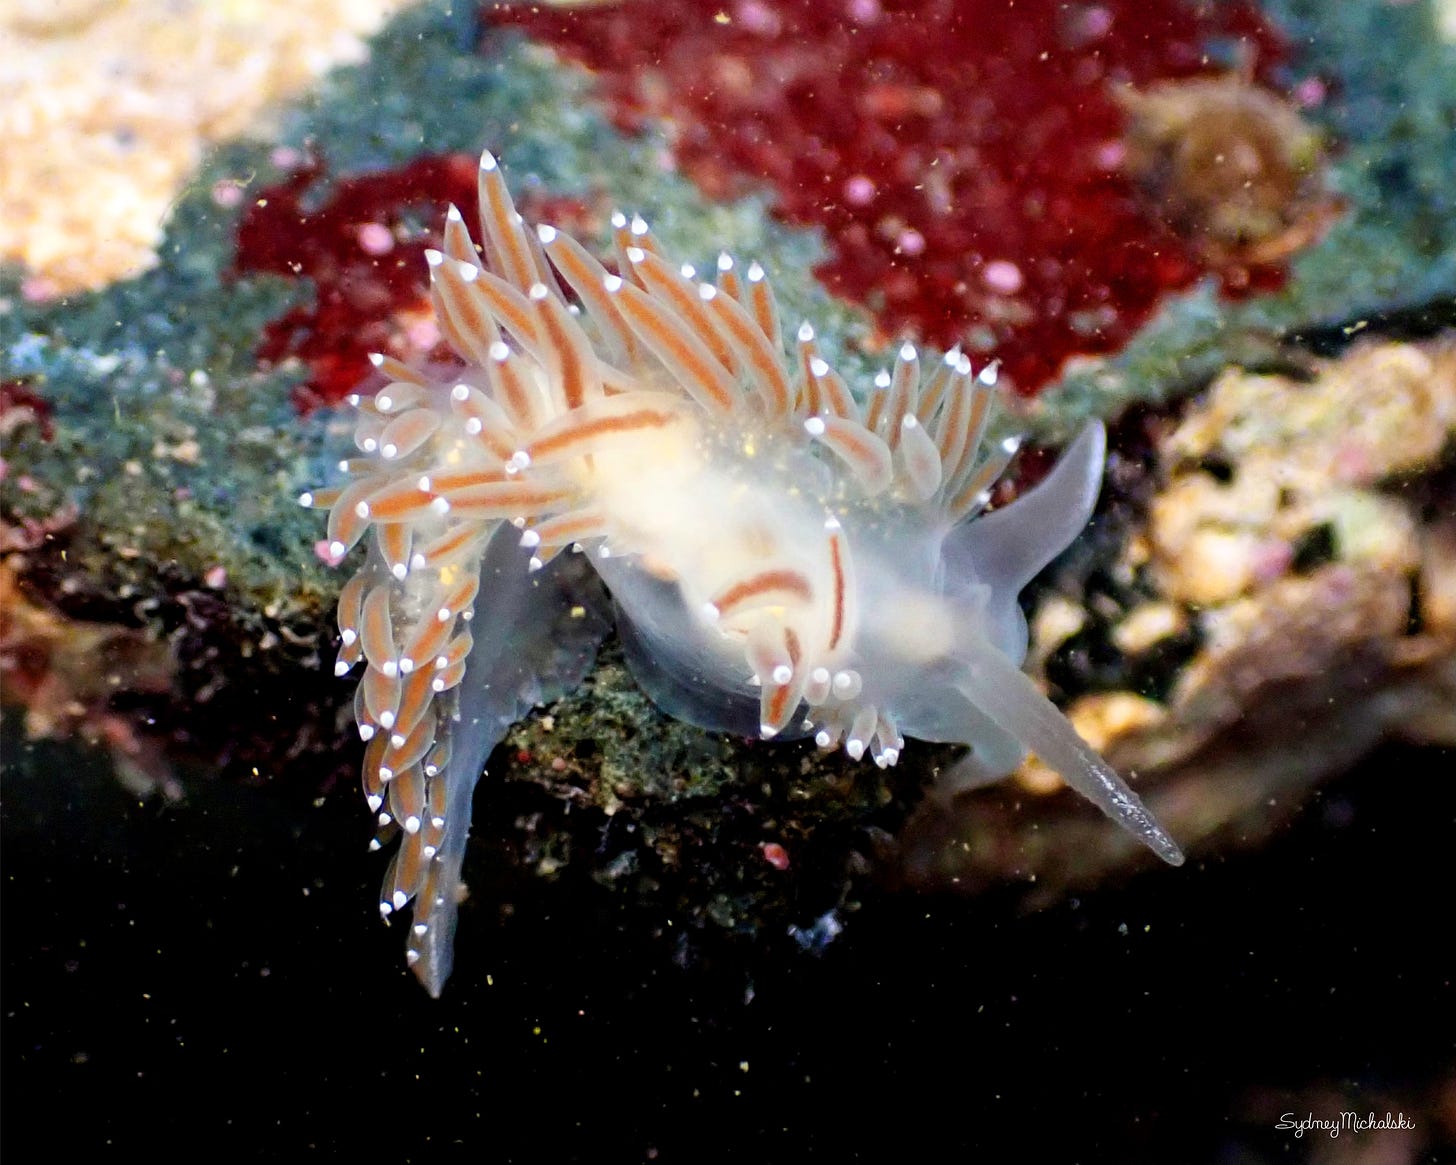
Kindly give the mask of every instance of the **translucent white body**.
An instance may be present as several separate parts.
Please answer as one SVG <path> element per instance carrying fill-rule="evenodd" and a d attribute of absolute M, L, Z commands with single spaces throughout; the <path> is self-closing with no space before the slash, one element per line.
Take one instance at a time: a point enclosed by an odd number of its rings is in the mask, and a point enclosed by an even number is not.
<path fill-rule="evenodd" d="M 447 977 L 471 793 L 490 753 L 515 717 L 581 676 L 602 629 L 558 556 L 578 550 L 606 582 L 633 673 L 663 710 L 704 727 L 770 738 L 804 736 L 882 765 L 897 763 L 908 736 L 971 746 L 951 780 L 970 784 L 1005 775 L 1029 749 L 1169 862 L 1182 861 L 1176 846 L 1134 795 L 1020 671 L 1028 637 L 1016 594 L 1086 526 L 1096 499 L 1105 449 L 1101 425 L 1088 426 L 1041 485 L 1003 510 L 976 517 L 1015 447 L 982 444 L 994 375 L 974 377 L 958 352 L 925 370 L 908 344 L 861 403 L 823 361 L 807 324 L 787 365 L 771 291 L 756 264 L 741 278 L 725 256 L 711 285 L 665 263 L 642 222 L 618 222 L 619 277 L 549 226 L 528 235 L 489 154 L 481 168 L 482 253 L 452 209 L 442 251 L 429 254 L 437 319 L 464 366 L 443 380 L 382 357 L 375 362 L 391 380 L 361 410 L 348 486 L 305 498 L 330 509 L 329 540 L 336 556 L 372 533 L 366 561 L 341 594 L 339 675 L 364 662 L 355 708 L 367 749 L 362 781 L 385 843 L 402 834 L 380 903 L 387 916 L 415 902 L 407 954 L 422 982 L 436 995 Z"/>

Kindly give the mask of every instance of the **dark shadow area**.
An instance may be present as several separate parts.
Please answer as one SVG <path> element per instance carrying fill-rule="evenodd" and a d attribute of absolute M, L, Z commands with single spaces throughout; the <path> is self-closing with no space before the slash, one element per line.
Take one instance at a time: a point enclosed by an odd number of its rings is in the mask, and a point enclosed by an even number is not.
<path fill-rule="evenodd" d="M 670 920 L 654 920 L 666 943 L 588 882 L 509 881 L 479 842 L 455 977 L 441 1002 L 431 1002 L 402 969 L 400 935 L 380 925 L 373 907 L 378 869 L 351 789 L 317 802 L 193 778 L 184 803 L 136 802 L 82 755 L 55 745 L 18 749 L 11 731 L 4 786 L 4 1145 L 6 1160 L 105 1160 L 143 1153 L 149 1160 L 458 1160 L 515 1162 L 968 1160 L 1222 1162 L 1302 1161 L 1321 1146 L 1272 1129 L 1278 1111 L 1307 1109 L 1311 1086 L 1338 1087 L 1357 1109 L 1433 1105 L 1430 1088 L 1453 1075 L 1448 889 L 1456 806 L 1450 754 L 1389 748 L 1322 793 L 1264 853 L 1148 875 L 1128 887 L 1019 918 L 996 898 L 874 897 L 821 958 L 768 944 L 751 957 L 674 965 Z M 510 798 L 492 789 L 482 835 L 499 835 Z M 1426 1124 L 1421 1161 L 1440 1161 L 1439 1129 Z"/>

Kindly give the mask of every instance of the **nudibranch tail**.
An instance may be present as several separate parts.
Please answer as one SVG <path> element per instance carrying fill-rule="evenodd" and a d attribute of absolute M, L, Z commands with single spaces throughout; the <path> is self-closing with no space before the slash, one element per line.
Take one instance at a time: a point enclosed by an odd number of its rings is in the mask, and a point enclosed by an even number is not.
<path fill-rule="evenodd" d="M 985 442 L 996 366 L 977 374 L 960 351 L 929 362 L 907 342 L 861 403 L 823 356 L 811 325 L 801 324 L 787 362 L 777 304 L 762 267 L 720 255 L 713 283 L 668 262 L 644 220 L 613 217 L 616 272 L 549 224 L 527 230 L 491 154 L 480 159 L 480 248 L 452 206 L 439 250 L 426 252 L 434 314 L 459 363 L 444 376 L 375 356 L 383 387 L 355 397 L 357 456 L 340 463 L 346 484 L 301 499 L 328 511 L 328 553 L 337 560 L 368 538 L 363 564 L 340 593 L 338 675 L 363 666 L 354 708 L 366 750 L 362 783 L 383 845 L 398 838 L 379 909 L 388 918 L 414 903 L 407 958 L 432 994 L 447 978 L 471 792 L 504 728 L 536 700 L 580 675 L 602 628 L 580 596 L 584 561 L 609 585 L 629 663 L 654 701 L 695 723 L 768 737 L 804 736 L 883 766 L 897 763 L 906 736 L 994 742 L 998 762 L 1027 744 L 1169 861 L 1177 850 L 1129 791 L 1017 669 L 1026 643 L 1015 591 L 1085 524 L 1102 466 L 1101 428 L 1089 429 L 1048 482 L 1021 502 L 973 523 L 1016 446 Z"/>
<path fill-rule="evenodd" d="M 1170 864 L 1178 867 L 1185 860 L 1180 848 L 1117 773 L 1076 732 L 1068 720 L 1011 660 L 977 632 L 972 622 L 964 621 L 957 625 L 958 651 L 964 664 L 956 678 L 956 686 L 969 703 L 1040 758 L 1071 786 Z"/>

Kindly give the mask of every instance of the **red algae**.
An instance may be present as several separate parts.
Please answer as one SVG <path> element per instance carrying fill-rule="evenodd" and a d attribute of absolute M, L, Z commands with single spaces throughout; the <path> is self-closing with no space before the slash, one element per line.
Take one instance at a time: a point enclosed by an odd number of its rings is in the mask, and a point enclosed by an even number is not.
<path fill-rule="evenodd" d="M 295 391 L 295 405 L 305 413 L 320 405 L 338 403 L 372 371 L 366 356 L 375 350 L 403 357 L 434 348 L 434 342 L 412 344 L 407 335 L 410 317 L 428 318 L 425 248 L 439 244 L 432 225 L 442 219 L 445 205 L 453 201 L 468 215 L 475 212 L 476 163 L 465 155 L 424 156 L 398 169 L 335 181 L 324 198 L 316 192 L 325 171 L 319 160 L 307 161 L 281 182 L 260 192 L 243 216 L 237 231 L 236 270 L 241 273 L 267 272 L 314 281 L 316 302 L 291 309 L 267 325 L 257 355 L 272 364 L 294 356 L 307 364 L 310 379 Z"/>
<path fill-rule="evenodd" d="M 309 379 L 295 390 L 294 402 L 301 413 L 339 402 L 373 372 L 367 354 L 381 351 L 406 360 L 432 359 L 445 353 L 429 306 L 426 249 L 440 246 L 439 226 L 450 203 L 469 219 L 476 216 L 478 159 L 462 154 L 423 156 L 398 169 L 326 181 L 323 162 L 307 160 L 282 181 L 259 192 L 237 227 L 236 273 L 267 272 L 314 282 L 315 302 L 292 308 L 266 326 L 256 355 L 269 364 L 296 357 L 308 367 Z M 588 216 L 579 201 L 539 197 L 532 209 L 570 225 Z"/>
<path fill-rule="evenodd" d="M 870 309 L 884 340 L 908 332 L 942 348 L 957 343 L 998 355 L 1015 388 L 1028 395 L 1055 376 L 1068 356 L 1117 350 L 1152 312 L 1163 293 L 1188 286 L 1213 268 L 1206 253 L 1139 195 L 1128 172 L 1120 90 L 1214 72 L 1205 48 L 1216 38 L 1235 43 L 1237 56 L 1265 71 L 1283 55 L 1282 41 L 1251 6 L 1156 0 L 1111 0 L 1082 4 L 1051 0 L 627 0 L 575 9 L 485 6 L 495 23 L 516 25 L 596 73 L 599 90 L 619 128 L 634 133 L 656 118 L 666 121 L 678 163 L 711 197 L 733 197 L 766 180 L 776 192 L 775 212 L 788 222 L 822 227 L 832 254 L 815 272 L 835 292 Z"/>
<path fill-rule="evenodd" d="M 0 436 L 8 436 L 17 429 L 28 424 L 38 425 L 43 440 L 50 441 L 55 437 L 50 404 L 34 390 L 24 378 L 0 381 Z"/>

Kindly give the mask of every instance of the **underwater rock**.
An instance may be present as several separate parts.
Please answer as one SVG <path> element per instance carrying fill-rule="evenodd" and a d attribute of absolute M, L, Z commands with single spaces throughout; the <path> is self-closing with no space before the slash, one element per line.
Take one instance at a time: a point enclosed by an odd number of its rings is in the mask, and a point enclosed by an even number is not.
<path fill-rule="evenodd" d="M 329 69 L 364 57 L 366 37 L 377 31 L 398 0 L 298 0 L 240 5 L 72 2 L 7 5 L 0 18 L 5 98 L 0 121 L 0 261 L 24 263 L 32 272 L 25 292 L 40 299 L 101 287 L 153 265 L 173 201 L 182 195 L 209 146 L 255 128 L 276 104 L 299 96 Z M 241 202 L 243 187 L 225 186 L 219 196 Z"/>
<path fill-rule="evenodd" d="M 129 220 L 164 241 L 150 270 L 116 283 L 94 249 L 83 274 L 100 289 L 66 299 L 44 298 L 77 276 L 72 253 L 49 250 L 0 275 L 0 379 L 21 381 L 54 430 L 46 441 L 32 424 L 6 433 L 0 501 L 16 528 L 44 532 L 58 513 L 74 517 L 12 564 L 30 601 L 71 619 L 141 631 L 175 663 L 170 691 L 113 692 L 106 705 L 231 781 L 271 781 L 307 801 L 357 769 L 358 751 L 334 752 L 345 693 L 325 682 L 326 624 L 342 579 L 320 558 L 316 525 L 292 505 L 297 492 L 324 479 L 346 424 L 327 407 L 300 419 L 295 405 L 318 370 L 298 346 L 267 360 L 260 347 L 271 323 L 310 319 L 317 284 L 298 273 L 238 272 L 238 232 L 246 207 L 318 156 L 330 170 L 296 197 L 300 212 L 316 211 L 353 180 L 406 172 L 417 159 L 494 146 L 512 158 L 528 201 L 561 197 L 649 210 L 671 252 L 710 266 L 721 248 L 758 257 L 775 272 L 784 316 L 819 320 L 825 357 L 856 384 L 871 381 L 886 337 L 858 309 L 830 299 L 809 274 L 825 253 L 813 234 L 776 225 L 760 198 L 711 203 L 680 173 L 674 141 L 651 126 L 628 138 L 610 130 L 578 71 L 562 68 L 515 31 L 479 31 L 469 6 L 439 4 L 410 10 L 373 39 L 366 62 L 322 76 L 305 101 L 237 122 L 240 134 L 203 159 L 171 211 Z M 560 879 L 581 868 L 639 903 L 662 889 L 702 928 L 804 932 L 829 909 L 851 910 L 869 866 L 947 753 L 924 750 L 890 779 L 849 777 L 831 760 L 666 726 L 608 653 L 578 700 L 521 724 L 495 762 L 514 809 L 489 824 L 526 869 Z M 1163 402 L 1200 389 L 1232 362 L 1283 359 L 1358 326 L 1383 335 L 1453 295 L 1456 215 L 1451 213 L 1450 48 L 1431 36 L 1429 5 L 1354 4 L 1340 9 L 1291 0 L 1276 6 L 1300 46 L 1280 89 L 1309 76 L 1329 79 L 1328 97 L 1304 112 L 1329 142 L 1332 180 L 1349 204 L 1326 238 L 1298 254 L 1284 289 L 1231 305 L 1203 287 L 1168 301 L 1120 353 L 1072 361 L 1017 425 L 1063 439 L 1091 415 L 1114 420 L 1136 401 Z M 1347 601 L 1381 635 L 1394 626 L 1400 596 L 1373 564 L 1416 564 L 1422 626 L 1449 626 L 1444 543 L 1409 497 L 1359 481 L 1338 500 L 1314 487 L 1265 526 L 1205 520 L 1222 494 L 1180 469 L 1188 502 L 1169 509 L 1154 544 L 1147 516 L 1154 485 L 1171 499 L 1176 487 L 1170 452 L 1147 498 L 1123 488 L 1136 441 L 1126 420 L 1115 427 L 1111 515 L 1137 503 L 1147 546 L 1139 587 L 1107 606 L 1120 551 L 1095 535 L 1069 562 L 1103 561 L 1102 588 L 1042 589 L 1032 656 L 1080 729 L 1136 768 L 1135 740 L 1163 741 L 1174 705 L 1172 693 L 1195 657 L 1212 661 L 1202 691 L 1221 692 L 1240 657 L 1210 655 L 1215 618 L 1195 609 L 1195 597 L 1224 612 L 1234 645 L 1302 603 Z M 43 208 L 88 238 L 110 209 L 111 172 L 78 144 Z M 1024 813 L 982 819 L 974 844 L 1003 846 L 1018 860 L 1033 817 L 1063 825 L 1058 801 L 1027 795 Z M 101 71 L 73 75 L 46 52 L 30 61 L 50 102 L 106 85 Z M 171 144 L 142 137 L 126 153 L 126 168 L 142 177 L 176 169 Z M 423 243 L 431 212 L 414 206 L 388 229 L 402 251 Z M 1435 491 L 1443 479 L 1428 472 L 1427 429 L 1413 435 L 1412 491 Z M 1440 708 L 1421 714 L 1413 696 L 1399 723 L 1422 738 L 1440 738 Z M 3 194 L 6 223 L 33 218 L 35 183 Z M 1297 624 L 1319 658 L 1319 636 L 1353 618 Z M 897 279 L 927 270 L 929 255 L 895 257 Z M 1193 806 L 1174 815 L 1174 830 L 1207 833 Z M 1219 569 L 1191 574 L 1174 560 L 1186 550 Z M 166 41 L 155 61 L 183 60 L 188 46 Z M 56 51 L 71 44 L 67 27 L 44 28 Z M 1219 715 L 1200 712 L 1218 740 L 1230 734 Z M 876 94 L 882 115 L 904 91 Z M 450 76 L 451 101 L 437 100 L 439 77 Z M 351 314 L 362 333 L 380 320 Z M 1210 817 L 1228 821 L 1214 791 Z"/>
<path fill-rule="evenodd" d="M 1256 845 L 1301 805 L 1316 781 L 1346 770 L 1384 739 L 1456 745 L 1456 343 L 1447 337 L 1420 343 L 1363 342 L 1338 360 L 1316 362 L 1298 376 L 1227 370 L 1154 444 L 1150 474 L 1156 490 L 1097 563 L 1082 563 L 1080 574 L 1120 580 L 1116 599 L 1103 588 L 1069 600 L 1073 567 L 1032 616 L 1033 656 L 1071 699 L 1067 714 L 1079 731 L 1124 771 L 1136 773 L 1150 807 L 1179 835 L 1220 848 Z M 906 861 L 910 880 L 973 891 L 991 882 L 1034 874 L 1036 901 L 1099 881 L 1133 855 L 1129 846 L 1077 845 L 1088 824 L 1076 812 L 1016 809 L 1010 797 L 986 794 L 960 805 L 960 821 L 927 810 L 911 828 Z M 1021 772 L 1024 793 L 1035 800 L 1059 784 L 1034 763 Z M 1155 687 L 1145 665 L 1162 651 L 1166 657 Z"/>
<path fill-rule="evenodd" d="M 1276 287 L 1284 278 L 1277 265 L 1325 235 L 1341 208 L 1329 190 L 1324 135 L 1302 116 L 1295 104 L 1237 75 L 1162 82 L 1145 90 L 1123 89 L 1116 96 L 1128 114 L 1124 168 L 1137 181 L 1152 213 L 1163 217 L 1219 275 L 1226 290 L 1242 293 L 1261 283 Z"/>

